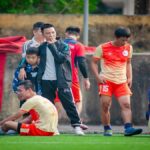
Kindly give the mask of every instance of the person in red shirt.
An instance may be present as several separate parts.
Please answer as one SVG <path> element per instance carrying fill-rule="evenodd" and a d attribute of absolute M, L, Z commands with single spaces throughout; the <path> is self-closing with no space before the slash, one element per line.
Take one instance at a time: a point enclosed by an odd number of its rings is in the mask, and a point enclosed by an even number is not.
<path fill-rule="evenodd" d="M 81 113 L 82 109 L 82 97 L 81 93 L 79 77 L 78 69 L 78 67 L 83 77 L 83 83 L 86 90 L 88 90 L 90 87 L 90 82 L 88 76 L 87 63 L 86 65 L 85 50 L 84 45 L 78 41 L 78 40 L 80 36 L 80 28 L 74 26 L 71 26 L 67 27 L 65 32 L 66 36 L 66 39 L 63 41 L 69 45 L 71 57 L 72 73 L 72 86 L 71 86 L 74 99 L 74 101 L 78 110 L 79 114 Z M 58 96 L 55 100 L 55 104 L 59 111 L 61 108 L 59 99 Z"/>
<path fill-rule="evenodd" d="M 92 60 L 92 70 L 94 74 L 99 85 L 99 91 L 101 107 L 101 114 L 102 122 L 104 126 L 104 135 L 107 136 L 111 136 L 112 134 L 112 129 L 110 123 L 110 109 L 112 101 L 112 95 L 113 95 L 117 98 L 119 105 L 120 103 L 122 117 L 124 122 L 124 130 L 125 128 L 124 134 L 125 136 L 129 136 L 139 134 L 142 132 L 142 129 L 136 129 L 132 127 L 131 119 L 132 117 L 131 112 L 130 95 L 132 94 L 130 89 L 132 85 L 132 68 L 131 64 L 132 52 L 132 47 L 128 42 L 129 39 L 131 34 L 130 29 L 124 27 L 120 27 L 115 30 L 115 40 L 102 44 L 97 47 Z M 101 71 L 99 75 L 98 68 L 98 64 L 96 63 L 100 63 L 101 67 Z"/>

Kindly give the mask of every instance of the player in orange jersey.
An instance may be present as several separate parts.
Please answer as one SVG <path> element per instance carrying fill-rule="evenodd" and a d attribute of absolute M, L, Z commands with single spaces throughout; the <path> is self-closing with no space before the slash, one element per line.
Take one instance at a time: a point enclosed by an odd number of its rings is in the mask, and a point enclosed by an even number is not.
<path fill-rule="evenodd" d="M 58 121 L 58 114 L 56 109 L 54 105 L 47 99 L 41 96 L 37 95 L 36 94 L 33 89 L 34 89 L 33 85 L 32 85 L 31 81 L 27 80 L 23 80 L 25 81 L 20 82 L 17 92 L 19 100 L 26 100 L 24 104 L 21 107 L 18 112 L 12 115 L 1 121 L 0 122 L 1 132 L 6 132 L 11 129 L 17 131 L 20 135 L 29 136 L 52 136 L 58 133 L 57 127 Z M 30 114 L 30 116 L 19 122 L 15 121 L 16 120 L 20 118 L 23 114 L 27 113 L 28 111 Z"/>
<path fill-rule="evenodd" d="M 129 39 L 131 35 L 130 29 L 124 27 L 120 27 L 115 30 L 115 40 L 99 45 L 96 49 L 95 53 L 94 53 L 91 66 L 92 66 L 92 70 L 94 74 L 99 85 L 99 91 L 101 107 L 101 114 L 102 122 L 104 126 L 104 135 L 107 136 L 111 136 L 112 134 L 112 129 L 110 123 L 110 109 L 112 101 L 112 95 L 113 95 L 117 98 L 119 105 L 120 103 L 122 117 L 124 122 L 124 127 L 125 129 L 124 134 L 125 136 L 129 136 L 142 133 L 142 129 L 136 129 L 132 127 L 131 119 L 132 119 L 131 114 L 130 95 L 132 94 L 130 89 L 132 85 L 132 68 L 131 63 L 132 51 L 132 47 L 128 42 Z M 98 64 L 96 63 L 100 63 L 101 67 L 101 71 L 99 75 L 98 68 Z"/>

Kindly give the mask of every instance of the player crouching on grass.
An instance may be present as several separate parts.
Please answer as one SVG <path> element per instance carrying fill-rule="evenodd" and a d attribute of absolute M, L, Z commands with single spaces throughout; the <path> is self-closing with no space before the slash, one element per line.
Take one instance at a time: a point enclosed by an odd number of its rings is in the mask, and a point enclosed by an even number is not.
<path fill-rule="evenodd" d="M 18 87 L 17 94 L 19 100 L 26 100 L 24 104 L 21 107 L 18 112 L 12 115 L 1 121 L 0 122 L 1 131 L 6 132 L 11 129 L 17 131 L 20 135 L 29 136 L 51 136 L 56 135 L 56 134 L 58 131 L 57 127 L 58 121 L 58 115 L 57 111 L 55 107 L 50 101 L 43 97 L 38 95 L 34 92 L 34 89 L 32 84 L 30 80 L 27 80 L 20 82 Z M 30 116 L 19 122 L 15 121 L 16 120 L 20 118 L 23 114 L 27 113 L 28 111 L 30 114 Z"/>

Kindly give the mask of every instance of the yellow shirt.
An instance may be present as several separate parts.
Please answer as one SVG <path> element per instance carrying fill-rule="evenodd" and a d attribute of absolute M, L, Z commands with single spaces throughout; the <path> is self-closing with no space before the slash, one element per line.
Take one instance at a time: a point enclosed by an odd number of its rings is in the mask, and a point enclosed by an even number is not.
<path fill-rule="evenodd" d="M 41 96 L 37 95 L 29 99 L 24 103 L 20 109 L 23 111 L 30 112 L 30 113 L 32 117 L 32 123 L 34 123 L 36 127 L 44 131 L 49 132 L 57 132 L 58 118 L 58 114 L 56 109 L 54 105 L 47 99 Z"/>

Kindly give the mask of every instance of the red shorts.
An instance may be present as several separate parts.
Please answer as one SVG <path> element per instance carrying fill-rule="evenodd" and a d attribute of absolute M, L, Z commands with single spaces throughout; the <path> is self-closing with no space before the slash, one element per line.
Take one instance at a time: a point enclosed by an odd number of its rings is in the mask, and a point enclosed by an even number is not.
<path fill-rule="evenodd" d="M 82 99 L 81 91 L 80 88 L 80 84 L 78 83 L 72 83 L 72 84 L 71 88 L 74 100 L 75 103 L 77 103 L 81 101 Z M 58 94 L 56 91 L 56 97 L 54 101 L 54 103 L 59 102 L 60 102 L 60 100 L 58 96 Z"/>
<path fill-rule="evenodd" d="M 104 84 L 99 84 L 99 95 L 105 95 L 110 96 L 115 95 L 113 96 L 118 97 L 126 95 L 132 95 L 132 93 L 130 89 L 131 88 L 129 88 L 127 83 L 117 84 L 114 83 L 109 81 L 105 81 L 107 82 Z"/>
<path fill-rule="evenodd" d="M 54 134 L 54 132 L 49 132 L 43 131 L 37 128 L 36 127 L 34 124 L 26 124 L 22 123 L 20 129 L 20 135 L 25 136 L 53 136 Z"/>

